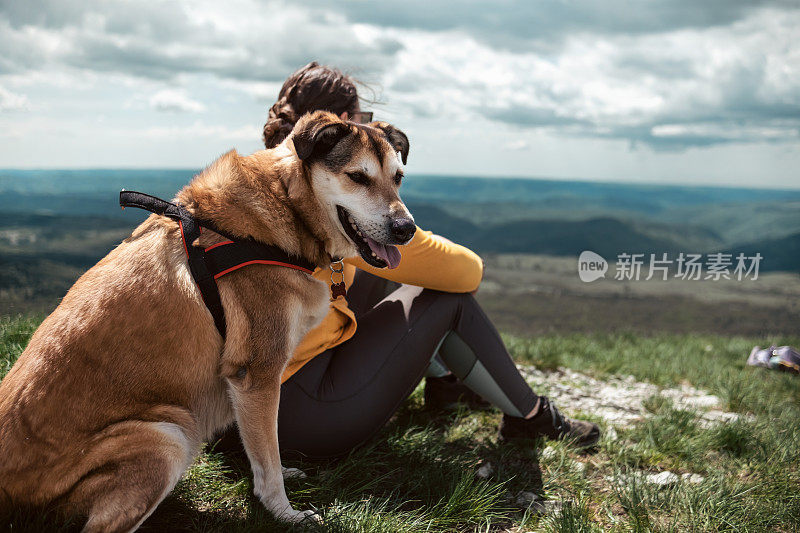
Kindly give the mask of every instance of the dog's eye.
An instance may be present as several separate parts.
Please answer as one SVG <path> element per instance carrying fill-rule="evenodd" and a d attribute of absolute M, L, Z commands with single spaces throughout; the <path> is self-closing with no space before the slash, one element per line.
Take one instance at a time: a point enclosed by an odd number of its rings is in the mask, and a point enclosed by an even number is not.
<path fill-rule="evenodd" d="M 370 182 L 369 177 L 365 173 L 358 171 L 351 172 L 346 172 L 347 176 L 354 182 L 361 185 L 368 185 Z"/>
<path fill-rule="evenodd" d="M 398 186 L 402 183 L 403 173 L 399 171 L 395 174 L 394 179 L 394 181 L 397 186 Z"/>

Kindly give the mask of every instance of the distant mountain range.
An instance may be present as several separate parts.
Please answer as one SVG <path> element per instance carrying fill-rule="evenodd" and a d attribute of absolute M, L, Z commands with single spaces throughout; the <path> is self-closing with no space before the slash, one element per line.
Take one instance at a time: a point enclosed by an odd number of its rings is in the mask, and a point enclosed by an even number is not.
<path fill-rule="evenodd" d="M 759 242 L 742 244 L 724 251 L 735 255 L 743 252 L 746 256 L 753 256 L 757 253 L 761 254 L 763 259 L 761 270 L 766 271 L 791 271 L 796 272 L 800 271 L 800 232 L 783 238 L 767 240 Z"/>
<path fill-rule="evenodd" d="M 705 253 L 719 251 L 735 255 L 741 253 L 751 256 L 758 252 L 763 258 L 760 269 L 764 271 L 800 271 L 800 232 L 777 239 L 770 239 L 752 243 L 743 243 L 727 248 L 720 246 L 704 249 L 687 247 L 679 227 L 668 237 L 668 232 L 662 227 L 656 236 L 638 230 L 634 224 L 607 217 L 595 218 L 579 221 L 525 220 L 495 224 L 475 224 L 464 218 L 456 217 L 435 206 L 408 202 L 409 206 L 419 225 L 483 253 L 533 253 L 549 255 L 577 257 L 583 250 L 591 250 L 612 261 L 619 253 L 668 254 L 673 258 L 679 253 Z"/>
<path fill-rule="evenodd" d="M 401 192 L 420 225 L 483 253 L 529 253 L 572 256 L 589 249 L 611 259 L 620 253 L 706 253 L 714 251 L 759 252 L 764 256 L 763 270 L 800 270 L 800 190 L 725 188 L 542 180 L 451 177 L 414 175 L 405 181 Z M 117 203 L 120 188 L 138 190 L 169 198 L 196 173 L 191 170 L 92 170 L 0 170 L 0 245 L 4 228 L 42 226 L 34 231 L 51 231 L 63 224 L 101 228 L 134 227 L 146 214 L 129 210 L 122 212 Z M 71 265 L 83 264 L 93 258 L 63 257 Z M 59 252 L 47 251 L 47 262 L 56 260 Z M 100 251 L 98 247 L 91 247 L 90 255 Z M 19 267 L 20 256 L 14 262 Z"/>
<path fill-rule="evenodd" d="M 401 192 L 405 199 L 433 203 L 515 203 L 549 210 L 570 211 L 603 210 L 639 212 L 650 215 L 682 207 L 735 204 L 800 202 L 800 189 L 788 190 L 754 188 L 667 185 L 513 178 L 487 178 L 412 174 L 405 179 Z M 191 169 L 88 169 L 32 170 L 0 169 L 0 196 L 13 192 L 31 195 L 57 195 L 114 193 L 123 188 L 141 190 L 153 194 L 171 197 L 199 171 Z"/>

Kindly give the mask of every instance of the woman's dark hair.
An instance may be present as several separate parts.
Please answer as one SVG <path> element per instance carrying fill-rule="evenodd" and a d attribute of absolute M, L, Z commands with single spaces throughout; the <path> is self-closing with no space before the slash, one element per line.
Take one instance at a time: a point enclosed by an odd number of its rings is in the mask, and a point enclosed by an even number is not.
<path fill-rule="evenodd" d="M 330 111 L 340 116 L 343 112 L 353 113 L 358 107 L 358 96 L 355 81 L 337 69 L 312 62 L 295 72 L 284 82 L 275 104 L 270 108 L 268 119 L 263 128 L 263 140 L 266 147 L 271 148 L 277 146 L 288 136 L 298 119 L 306 113 L 318 110 Z"/>

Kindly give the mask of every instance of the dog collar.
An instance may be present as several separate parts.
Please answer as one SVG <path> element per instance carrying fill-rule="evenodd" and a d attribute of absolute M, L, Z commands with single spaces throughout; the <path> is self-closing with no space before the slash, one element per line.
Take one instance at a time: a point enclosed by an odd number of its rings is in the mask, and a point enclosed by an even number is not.
<path fill-rule="evenodd" d="M 121 207 L 137 207 L 176 220 L 179 225 L 183 246 L 191 273 L 201 293 L 202 299 L 211 313 L 217 328 L 224 340 L 226 333 L 226 325 L 225 316 L 216 280 L 225 275 L 246 266 L 257 264 L 279 266 L 299 270 L 310 275 L 314 272 L 315 265 L 307 260 L 293 256 L 275 246 L 260 243 L 252 239 L 238 239 L 218 228 L 213 222 L 197 218 L 182 205 L 174 204 L 153 196 L 138 192 L 121 190 L 119 202 Z M 202 232 L 203 226 L 229 239 L 203 249 L 192 245 Z"/>

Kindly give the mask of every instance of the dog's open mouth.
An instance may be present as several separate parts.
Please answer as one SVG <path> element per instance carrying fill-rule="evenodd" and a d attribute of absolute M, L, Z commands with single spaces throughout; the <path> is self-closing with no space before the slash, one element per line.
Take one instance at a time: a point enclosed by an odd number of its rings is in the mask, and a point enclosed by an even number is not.
<path fill-rule="evenodd" d="M 392 245 L 384 244 L 379 243 L 366 235 L 357 225 L 347 210 L 337 204 L 337 213 L 341 224 L 347 235 L 356 246 L 362 258 L 369 264 L 378 268 L 395 268 L 400 264 L 401 255 L 397 247 Z"/>

